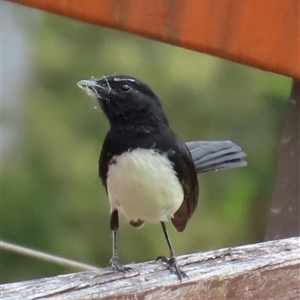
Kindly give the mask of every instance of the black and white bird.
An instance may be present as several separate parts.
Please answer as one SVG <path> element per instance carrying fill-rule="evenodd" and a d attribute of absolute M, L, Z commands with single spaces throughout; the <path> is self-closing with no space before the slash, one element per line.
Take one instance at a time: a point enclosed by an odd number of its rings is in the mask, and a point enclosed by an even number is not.
<path fill-rule="evenodd" d="M 160 101 L 148 85 L 133 77 L 122 75 L 111 75 L 96 79 L 82 80 L 77 83 L 78 86 L 97 99 L 110 124 L 110 128 L 105 138 L 99 161 L 99 175 L 108 195 L 111 216 L 110 223 L 113 251 L 110 264 L 113 269 L 125 272 L 132 269 L 122 265 L 117 254 L 116 234 L 119 224 L 119 213 L 134 227 L 141 227 L 147 222 L 161 223 L 162 227 L 170 252 L 170 258 L 158 257 L 162 262 L 166 263 L 171 272 L 176 274 L 181 281 L 186 275 L 177 265 L 176 258 L 166 228 L 165 222 L 169 219 L 179 232 L 183 231 L 197 206 L 199 191 L 197 173 L 240 167 L 248 164 L 242 159 L 246 156 L 240 147 L 230 141 L 194 141 L 185 143 L 181 141 L 171 129 Z"/>

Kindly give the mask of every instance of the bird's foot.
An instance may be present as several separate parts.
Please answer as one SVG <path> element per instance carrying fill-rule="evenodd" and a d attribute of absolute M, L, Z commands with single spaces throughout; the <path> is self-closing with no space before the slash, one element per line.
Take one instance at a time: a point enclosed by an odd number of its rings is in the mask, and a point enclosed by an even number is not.
<path fill-rule="evenodd" d="M 188 278 L 187 274 L 180 269 L 177 264 L 176 258 L 174 257 L 169 258 L 171 259 L 167 259 L 167 258 L 163 256 L 159 256 L 156 260 L 156 262 L 160 260 L 161 262 L 166 263 L 171 273 L 173 274 L 175 273 L 180 281 L 184 280 L 182 279 L 184 278 Z"/>
<path fill-rule="evenodd" d="M 133 269 L 129 267 L 123 266 L 120 261 L 118 256 L 113 256 L 110 261 L 110 265 L 113 270 L 122 272 L 124 273 L 133 271 Z"/>

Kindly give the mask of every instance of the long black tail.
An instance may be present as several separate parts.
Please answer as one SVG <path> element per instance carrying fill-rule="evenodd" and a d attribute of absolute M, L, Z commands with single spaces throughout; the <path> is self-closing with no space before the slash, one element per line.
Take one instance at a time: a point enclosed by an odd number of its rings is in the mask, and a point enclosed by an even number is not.
<path fill-rule="evenodd" d="M 206 172 L 232 168 L 242 167 L 247 165 L 247 161 L 243 160 L 247 155 L 242 150 L 239 146 L 230 141 L 226 140 L 227 141 L 195 141 L 187 142 L 186 144 L 192 156 L 194 163 L 196 167 L 197 173 L 202 173 Z"/>

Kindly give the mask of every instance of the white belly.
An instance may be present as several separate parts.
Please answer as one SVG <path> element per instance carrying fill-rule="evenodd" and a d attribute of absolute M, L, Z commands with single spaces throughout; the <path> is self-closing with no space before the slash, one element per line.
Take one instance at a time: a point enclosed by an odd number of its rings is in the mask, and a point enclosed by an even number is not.
<path fill-rule="evenodd" d="M 111 211 L 116 209 L 129 221 L 137 221 L 154 222 L 165 221 L 177 211 L 182 203 L 184 197 L 183 190 L 170 161 L 167 157 L 157 153 L 153 150 L 141 149 L 136 149 L 113 158 L 115 162 L 109 166 L 107 181 L 107 188 Z"/>

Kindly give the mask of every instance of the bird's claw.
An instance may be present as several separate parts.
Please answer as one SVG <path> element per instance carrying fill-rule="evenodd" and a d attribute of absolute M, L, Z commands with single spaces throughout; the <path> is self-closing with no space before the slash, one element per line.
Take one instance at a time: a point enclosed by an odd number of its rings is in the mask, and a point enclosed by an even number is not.
<path fill-rule="evenodd" d="M 176 274 L 179 280 L 182 281 L 184 278 L 188 278 L 187 274 L 184 272 L 178 267 L 177 262 L 175 257 L 170 257 L 172 258 L 168 259 L 164 256 L 159 256 L 156 260 L 156 262 L 160 260 L 161 262 L 166 263 L 171 273 Z"/>
<path fill-rule="evenodd" d="M 123 266 L 120 261 L 118 257 L 116 256 L 117 257 L 112 257 L 110 261 L 110 265 L 113 270 L 115 271 L 119 271 L 124 273 L 133 271 L 133 269 L 129 267 Z"/>

